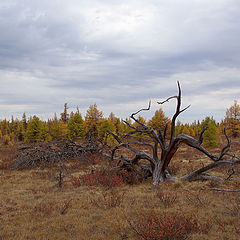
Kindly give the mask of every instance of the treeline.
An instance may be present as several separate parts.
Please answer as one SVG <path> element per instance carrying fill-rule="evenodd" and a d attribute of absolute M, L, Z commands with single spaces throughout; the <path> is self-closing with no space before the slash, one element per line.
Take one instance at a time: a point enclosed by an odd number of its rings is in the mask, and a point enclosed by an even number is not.
<path fill-rule="evenodd" d="M 0 121 L 0 141 L 2 145 L 14 144 L 16 142 L 48 142 L 54 140 L 80 140 L 89 137 L 97 139 L 106 143 L 108 134 L 106 129 L 110 129 L 112 132 L 125 134 L 131 130 L 133 130 L 125 121 L 132 124 L 130 119 L 123 120 L 115 116 L 112 112 L 107 119 L 103 117 L 103 112 L 98 109 L 96 104 L 90 106 L 83 118 L 78 108 L 75 112 L 68 113 L 68 107 L 66 102 L 63 111 L 59 117 L 55 114 L 54 118 L 46 121 L 42 121 L 35 115 L 28 118 L 24 112 L 21 120 L 12 118 L 10 121 L 5 119 Z M 195 121 L 190 124 L 182 124 L 179 120 L 176 125 L 176 135 L 183 133 L 195 137 L 199 136 L 203 127 L 208 127 L 204 134 L 204 145 L 212 147 L 217 147 L 219 136 L 221 136 L 225 127 L 228 135 L 234 137 L 238 137 L 240 134 L 240 107 L 236 100 L 234 103 L 226 112 L 225 118 L 222 122 L 218 123 L 211 117 L 207 117 L 202 121 Z M 138 117 L 138 121 L 157 130 L 164 128 L 166 121 L 171 125 L 170 119 L 166 117 L 162 109 L 158 109 L 149 121 L 147 121 L 141 116 Z M 135 127 L 139 127 L 136 122 L 132 125 Z"/>

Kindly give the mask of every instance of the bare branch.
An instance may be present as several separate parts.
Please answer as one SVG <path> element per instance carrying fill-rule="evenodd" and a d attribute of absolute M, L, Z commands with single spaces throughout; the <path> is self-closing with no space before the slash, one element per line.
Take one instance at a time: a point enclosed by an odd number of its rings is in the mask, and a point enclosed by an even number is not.
<path fill-rule="evenodd" d="M 126 121 L 123 121 L 125 124 L 136 131 L 135 134 L 137 131 L 137 133 L 141 132 L 142 133 L 147 133 L 152 129 L 148 127 L 141 123 L 139 124 L 145 128 L 143 129 L 139 128 L 132 125 Z M 134 121 L 138 121 L 136 120 L 134 119 Z"/>
<path fill-rule="evenodd" d="M 161 102 L 156 102 L 161 105 L 167 102 L 169 102 L 169 100 L 174 99 L 176 98 L 177 100 L 178 96 L 172 96 L 170 97 L 165 100 Z"/>
<path fill-rule="evenodd" d="M 206 130 L 208 127 L 207 126 L 203 127 L 203 128 L 200 134 L 199 139 L 199 143 L 202 144 L 203 140 L 203 135 Z"/>
<path fill-rule="evenodd" d="M 167 134 L 168 124 L 167 122 L 164 128 L 164 130 L 163 137 L 165 143 L 166 136 Z"/>
<path fill-rule="evenodd" d="M 121 143 L 115 147 L 112 151 L 112 159 L 113 161 L 116 150 L 118 150 L 118 149 L 123 147 L 124 148 L 128 149 L 134 153 L 136 154 L 136 158 L 137 160 L 142 159 L 148 160 L 149 161 L 153 163 L 156 163 L 155 159 L 150 155 L 144 152 L 139 150 L 132 146 L 128 143 Z"/>
<path fill-rule="evenodd" d="M 131 118 L 141 126 L 145 128 L 147 128 L 144 124 L 137 120 L 134 116 L 141 112 L 142 111 L 146 111 L 150 110 L 151 104 L 151 99 L 149 102 L 148 108 L 143 109 L 145 108 L 139 110 L 136 112 L 131 114 Z"/>
<path fill-rule="evenodd" d="M 228 177 L 227 176 L 226 180 L 232 179 L 231 178 L 235 173 L 234 168 L 230 169 L 232 170 Z"/>
<path fill-rule="evenodd" d="M 122 142 L 118 136 L 111 131 L 112 130 L 107 129 L 107 132 L 112 135 L 117 142 L 120 143 Z"/>
<path fill-rule="evenodd" d="M 177 104 L 175 113 L 173 117 L 172 116 L 171 125 L 171 129 L 170 144 L 173 141 L 175 133 L 175 125 L 176 119 L 180 113 L 184 111 L 190 107 L 190 105 L 185 108 L 182 110 L 180 110 L 181 106 L 181 89 L 179 81 L 177 81 L 178 89 L 178 94 L 179 95 L 170 97 L 164 101 L 160 102 L 157 103 L 159 104 L 163 104 L 167 102 L 172 99 L 177 99 Z"/>
<path fill-rule="evenodd" d="M 171 143 L 170 144 L 166 153 L 166 158 L 164 162 L 163 168 L 166 169 L 171 160 L 178 148 L 181 143 L 185 143 L 187 145 L 199 150 L 200 151 L 206 155 L 211 159 L 215 161 L 218 160 L 218 157 L 212 154 L 204 148 L 202 147 L 200 142 L 192 137 L 185 134 L 179 134 L 175 139 L 174 137 L 174 141 Z"/>
<path fill-rule="evenodd" d="M 203 173 L 217 167 L 224 166 L 231 166 L 235 165 L 240 164 L 240 160 L 238 161 L 220 160 L 222 161 L 216 161 L 210 164 L 194 171 L 193 172 L 182 177 L 181 180 L 186 180 L 190 181 L 194 180 Z"/>
<path fill-rule="evenodd" d="M 154 146 L 151 144 L 142 142 L 134 141 L 130 141 L 127 143 L 131 144 L 135 144 L 145 146 L 151 147 L 153 150 Z"/>
<path fill-rule="evenodd" d="M 151 99 L 149 102 L 148 108 L 145 108 L 144 110 L 144 108 L 137 111 L 138 112 L 132 113 L 131 117 L 136 115 L 142 111 L 146 111 L 150 110 L 151 104 Z"/>
<path fill-rule="evenodd" d="M 158 129 L 157 131 L 158 135 L 157 136 L 159 140 L 160 145 L 162 149 L 165 149 L 166 146 L 164 138 L 162 134 L 161 129 Z"/>
<path fill-rule="evenodd" d="M 131 134 L 139 133 L 137 131 L 134 131 L 130 132 L 122 136 L 123 139 L 128 137 L 137 139 L 141 140 L 145 142 L 153 142 L 155 141 L 151 138 L 147 138 L 133 135 Z"/>
<path fill-rule="evenodd" d="M 189 108 L 190 108 L 191 105 L 188 105 L 188 106 L 181 110 L 180 109 L 178 116 L 180 114 Z"/>
<path fill-rule="evenodd" d="M 223 148 L 219 157 L 219 160 L 221 160 L 224 156 L 229 155 L 228 153 L 230 149 L 231 145 L 231 142 L 228 137 L 226 133 L 225 127 L 224 129 L 224 134 L 227 140 L 227 145 Z"/>
<path fill-rule="evenodd" d="M 226 192 L 240 192 L 240 190 L 226 189 L 214 188 L 210 188 L 210 190 L 217 191 L 223 192 L 221 191 Z"/>
<path fill-rule="evenodd" d="M 152 139 L 154 139 L 154 143 L 156 140 L 161 146 L 162 148 L 164 145 L 164 140 L 161 134 L 159 135 L 156 133 L 152 127 L 149 127 L 144 125 L 144 129 L 141 129 L 133 126 L 126 121 L 123 122 L 126 124 L 131 128 L 135 130 L 134 132 L 129 132 L 132 134 L 138 133 L 143 134 L 145 133 L 146 134 Z"/>

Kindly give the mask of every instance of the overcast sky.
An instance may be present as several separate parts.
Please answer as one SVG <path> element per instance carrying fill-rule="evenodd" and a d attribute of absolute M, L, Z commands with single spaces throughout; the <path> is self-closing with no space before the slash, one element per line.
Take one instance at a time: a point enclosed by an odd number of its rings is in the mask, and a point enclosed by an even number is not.
<path fill-rule="evenodd" d="M 183 107 L 191 104 L 190 108 L 180 116 L 180 120 L 184 122 L 190 122 L 196 119 L 202 119 L 208 116 L 212 116 L 218 121 L 223 119 L 227 108 L 231 106 L 235 100 L 240 100 L 240 0 L 120 0 L 43 0 L 39 1 L 29 0 L 0 0 L 0 119 L 12 117 L 21 117 L 24 111 L 28 116 L 36 114 L 43 119 L 52 118 L 54 114 L 62 112 L 64 103 L 67 102 L 71 110 L 75 111 L 77 105 L 84 116 L 89 105 L 96 103 L 106 117 L 113 111 L 117 117 L 125 118 L 140 108 L 147 106 L 151 98 L 153 105 L 152 112 L 144 113 L 144 117 L 149 118 L 159 106 L 155 102 L 177 94 L 177 81 L 180 81 L 183 94 Z M 165 104 L 164 110 L 169 117 L 174 110 L 174 102 Z"/>

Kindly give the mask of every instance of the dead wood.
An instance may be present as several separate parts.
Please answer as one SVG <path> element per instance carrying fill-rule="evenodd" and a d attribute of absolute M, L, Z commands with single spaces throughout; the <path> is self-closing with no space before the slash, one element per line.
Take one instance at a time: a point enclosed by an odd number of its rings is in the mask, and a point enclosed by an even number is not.
<path fill-rule="evenodd" d="M 59 142 L 43 143 L 34 144 L 18 148 L 18 154 L 16 160 L 11 164 L 10 168 L 13 169 L 21 170 L 34 167 L 34 166 L 38 166 L 42 168 L 49 167 L 53 166 L 55 163 L 59 163 L 60 161 L 64 161 L 72 158 L 80 160 L 87 160 L 86 155 L 87 152 L 95 153 L 99 151 L 98 147 L 92 144 L 80 145 L 73 142 L 64 142 L 63 141 Z"/>
<path fill-rule="evenodd" d="M 209 189 L 213 191 L 224 192 L 240 192 L 240 190 L 226 189 L 215 188 L 211 188 Z"/>
<path fill-rule="evenodd" d="M 158 129 L 156 130 L 149 126 L 140 122 L 136 117 L 136 115 L 143 111 L 149 111 L 151 107 L 151 100 L 147 108 L 143 108 L 131 114 L 131 118 L 136 124 L 133 125 L 126 121 L 125 122 L 132 130 L 125 135 L 115 134 L 109 130 L 110 135 L 119 143 L 112 150 L 111 156 L 106 154 L 112 160 L 118 160 L 118 169 L 125 168 L 130 169 L 131 166 L 136 165 L 142 168 L 142 170 L 147 172 L 146 176 L 151 175 L 153 184 L 157 185 L 165 181 L 169 181 L 182 180 L 186 181 L 201 180 L 224 180 L 224 179 L 211 175 L 206 172 L 217 167 L 224 166 L 229 166 L 233 167 L 238 164 L 240 164 L 240 158 L 231 152 L 231 142 L 225 132 L 226 142 L 227 142 L 218 155 L 215 155 L 211 153 L 201 145 L 203 141 L 203 134 L 207 128 L 203 128 L 198 139 L 192 137 L 185 134 L 180 134 L 175 137 L 175 126 L 177 117 L 191 106 L 190 105 L 182 109 L 181 106 L 181 100 L 182 96 L 180 84 L 177 81 L 178 89 L 178 95 L 170 97 L 163 101 L 156 103 L 163 104 L 175 98 L 177 102 L 175 112 L 171 120 L 170 127 L 170 137 L 167 136 L 168 123 L 166 123 L 164 129 Z M 193 148 L 198 150 L 207 156 L 212 162 L 180 178 L 176 178 L 168 173 L 167 168 L 177 150 L 181 144 L 185 144 Z M 118 150 L 123 148 L 128 150 L 134 154 L 134 157 L 130 158 L 124 155 L 118 156 L 117 154 Z M 148 151 L 139 150 L 139 145 L 148 148 Z"/>

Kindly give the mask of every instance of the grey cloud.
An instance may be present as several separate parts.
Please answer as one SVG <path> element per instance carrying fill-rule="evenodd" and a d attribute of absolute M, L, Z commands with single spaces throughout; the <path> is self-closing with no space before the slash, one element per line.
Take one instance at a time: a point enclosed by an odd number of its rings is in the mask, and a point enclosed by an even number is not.
<path fill-rule="evenodd" d="M 36 106 L 47 112 L 52 113 L 55 106 L 58 112 L 64 102 L 69 102 L 73 105 L 80 105 L 84 109 L 95 101 L 108 109 L 119 103 L 129 106 L 134 103 L 148 102 L 150 98 L 163 98 L 176 93 L 176 81 L 180 79 L 184 88 L 184 94 L 190 97 L 203 92 L 210 96 L 214 90 L 233 89 L 239 87 L 238 75 L 239 63 L 240 34 L 239 1 L 232 0 L 217 2 L 184 0 L 180 2 L 176 0 L 166 1 L 123 1 L 119 2 L 111 0 L 93 1 L 69 1 L 67 5 L 65 1 L 44 1 L 39 2 L 27 0 L 12 1 L 9 7 L 0 5 L 0 71 L 9 72 L 18 72 L 24 76 L 18 79 L 18 73 L 11 76 L 13 86 L 4 85 L 4 89 L 0 90 L 2 104 L 29 106 Z M 218 71 L 212 73 L 212 69 L 225 69 L 235 74 L 229 77 Z M 18 81 L 22 81 L 22 86 L 18 84 L 12 95 L 11 90 Z M 31 86 L 31 91 L 24 88 L 27 83 Z M 39 82 L 38 87 L 34 86 L 34 81 Z M 28 83 L 29 78 L 36 79 Z M 190 75 L 193 80 L 186 79 Z M 0 76 L 0 83 L 4 78 Z M 217 108 L 215 113 L 219 115 Z M 0 112 L 4 116 L 5 112 Z"/>

